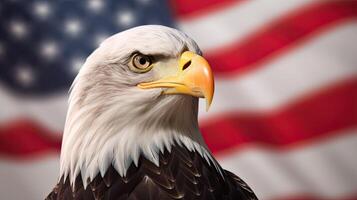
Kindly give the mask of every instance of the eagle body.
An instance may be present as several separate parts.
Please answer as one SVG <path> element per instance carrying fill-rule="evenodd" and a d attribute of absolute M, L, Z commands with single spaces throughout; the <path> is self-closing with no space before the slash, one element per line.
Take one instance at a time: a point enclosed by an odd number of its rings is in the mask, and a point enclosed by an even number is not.
<path fill-rule="evenodd" d="M 60 172 L 56 185 L 47 198 L 52 200 L 83 199 L 132 199 L 139 200 L 174 199 L 233 199 L 238 200 L 257 199 L 253 192 L 240 178 L 221 168 L 207 147 L 199 130 L 198 119 L 199 98 L 205 98 L 208 109 L 214 95 L 214 78 L 209 64 L 203 57 L 198 45 L 187 35 L 175 29 L 157 25 L 147 25 L 133 28 L 114 35 L 105 40 L 88 58 L 80 70 L 71 87 L 68 110 L 64 130 L 60 160 Z"/>
<path fill-rule="evenodd" d="M 81 179 L 78 175 L 74 189 L 71 185 L 68 178 L 64 182 L 62 177 L 60 181 L 55 187 L 53 191 L 48 195 L 47 200 L 72 199 L 88 199 L 119 200 L 123 199 L 134 200 L 172 200 L 176 199 L 189 200 L 193 199 L 208 200 L 228 200 L 251 199 L 256 199 L 255 195 L 249 187 L 239 178 L 230 172 L 223 170 L 220 172 L 213 167 L 198 153 L 187 149 L 177 144 L 172 147 L 171 152 L 166 151 L 160 154 L 159 162 L 159 167 L 143 157 L 140 157 L 138 167 L 133 164 L 129 167 L 127 175 L 124 178 L 119 175 L 113 166 L 110 166 L 103 178 L 99 174 L 89 184 L 85 189 Z"/>

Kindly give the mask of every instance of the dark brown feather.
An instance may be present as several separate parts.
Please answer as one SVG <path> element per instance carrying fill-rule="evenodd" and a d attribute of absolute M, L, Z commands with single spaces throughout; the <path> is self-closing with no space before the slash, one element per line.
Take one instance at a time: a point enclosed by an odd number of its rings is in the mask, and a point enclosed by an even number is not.
<path fill-rule="evenodd" d="M 160 167 L 158 167 L 143 157 L 140 157 L 138 167 L 132 164 L 128 170 L 126 177 L 121 177 L 111 165 L 103 178 L 98 174 L 95 179 L 91 181 L 87 188 L 84 189 L 80 176 L 77 177 L 74 190 L 70 185 L 68 176 L 64 182 L 64 176 L 45 200 L 70 200 L 74 199 L 83 200 L 101 199 L 106 200 L 153 200 L 194 199 L 201 200 L 205 199 L 214 200 L 255 200 L 257 198 L 253 192 L 245 182 L 229 171 L 222 170 L 224 179 L 220 174 L 213 166 L 208 164 L 197 152 L 191 152 L 185 148 L 178 145 L 174 145 L 171 152 L 166 151 L 160 154 Z"/>

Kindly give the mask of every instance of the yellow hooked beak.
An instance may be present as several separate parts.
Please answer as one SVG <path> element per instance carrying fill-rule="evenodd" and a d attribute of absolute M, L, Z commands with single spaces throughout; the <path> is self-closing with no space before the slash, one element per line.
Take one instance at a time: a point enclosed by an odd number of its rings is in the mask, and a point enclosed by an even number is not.
<path fill-rule="evenodd" d="M 184 94 L 191 95 L 197 97 L 206 98 L 206 110 L 208 110 L 213 98 L 214 90 L 214 80 L 212 72 L 210 66 L 206 60 L 201 56 L 194 53 L 190 51 L 185 51 L 181 56 L 179 60 L 179 69 L 177 75 L 165 77 L 157 81 L 137 84 L 139 85 L 137 86 L 143 89 L 156 88 L 169 88 L 163 92 L 165 94 Z"/>

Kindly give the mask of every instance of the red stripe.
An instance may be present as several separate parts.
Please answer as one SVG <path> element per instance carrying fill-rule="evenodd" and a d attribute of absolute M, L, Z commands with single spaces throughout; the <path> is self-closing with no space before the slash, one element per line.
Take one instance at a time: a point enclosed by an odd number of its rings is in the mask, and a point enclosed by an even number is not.
<path fill-rule="evenodd" d="M 0 156 L 19 157 L 33 156 L 40 153 L 52 151 L 58 152 L 60 148 L 61 144 L 61 137 L 54 137 L 55 134 L 44 128 L 43 128 L 28 120 L 21 120 L 5 125 L 0 126 Z"/>
<path fill-rule="evenodd" d="M 201 15 L 205 13 L 209 13 L 215 10 L 219 10 L 224 9 L 221 7 L 227 7 L 238 2 L 244 1 L 242 0 L 171 0 L 170 2 L 175 16 L 181 19 L 185 19 L 193 17 L 196 17 L 197 15 Z"/>
<path fill-rule="evenodd" d="M 281 110 L 270 113 L 246 115 L 237 113 L 214 117 L 214 119 L 207 121 L 201 122 L 201 130 L 206 141 L 209 147 L 213 153 L 219 153 L 224 151 L 242 147 L 240 145 L 252 143 L 266 145 L 273 147 L 282 147 L 293 144 L 304 142 L 338 134 L 338 131 L 357 126 L 357 79 L 326 90 L 314 96 L 308 97 Z"/>
<path fill-rule="evenodd" d="M 257 32 L 257 34 L 251 36 L 222 49 L 216 49 L 205 54 L 205 56 L 213 66 L 213 71 L 222 75 L 233 76 L 240 72 L 253 69 L 258 67 L 269 58 L 276 56 L 282 52 L 286 52 L 287 48 L 292 47 L 297 43 L 307 38 L 313 34 L 323 30 L 341 20 L 357 16 L 357 1 L 338 1 L 334 2 L 327 2 L 323 4 L 311 5 L 307 7 L 300 9 L 295 13 L 285 17 L 280 20 Z"/>

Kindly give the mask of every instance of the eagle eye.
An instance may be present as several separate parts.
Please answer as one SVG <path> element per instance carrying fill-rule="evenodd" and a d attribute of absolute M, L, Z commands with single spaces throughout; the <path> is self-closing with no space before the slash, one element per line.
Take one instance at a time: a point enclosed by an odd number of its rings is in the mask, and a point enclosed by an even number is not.
<path fill-rule="evenodd" d="M 133 55 L 131 61 L 131 65 L 133 66 L 133 70 L 137 72 L 146 72 L 150 70 L 152 66 L 152 60 L 150 56 L 145 55 L 137 53 Z"/>

